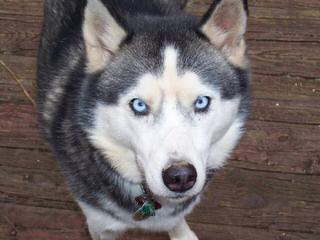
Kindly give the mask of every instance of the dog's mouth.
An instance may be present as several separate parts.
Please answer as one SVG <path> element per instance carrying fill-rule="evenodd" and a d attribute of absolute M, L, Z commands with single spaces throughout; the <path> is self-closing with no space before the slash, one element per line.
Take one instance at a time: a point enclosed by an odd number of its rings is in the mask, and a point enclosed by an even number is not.
<path fill-rule="evenodd" d="M 169 197 L 167 198 L 169 201 L 178 203 L 187 201 L 188 200 L 191 198 L 196 196 L 197 195 L 191 196 L 186 196 L 180 195 L 182 196 Z"/>
<path fill-rule="evenodd" d="M 200 193 L 190 195 L 184 194 L 178 194 L 170 196 L 163 196 L 155 194 L 152 195 L 154 199 L 155 199 L 160 202 L 164 202 L 174 204 L 179 204 L 187 201 L 191 199 L 195 198 L 200 195 L 201 192 L 198 192 Z"/>
<path fill-rule="evenodd" d="M 160 195 L 153 192 L 150 189 L 146 183 L 145 182 L 142 186 L 144 193 L 146 194 L 152 199 L 161 203 L 161 202 L 180 203 L 184 202 L 199 195 L 200 193 L 195 194 L 191 195 L 183 194 L 184 193 L 179 194 L 175 194 L 170 196 Z"/>
<path fill-rule="evenodd" d="M 168 199 L 177 200 L 183 199 L 187 199 L 191 197 L 190 196 L 178 195 L 179 196 L 169 197 L 168 198 Z"/>

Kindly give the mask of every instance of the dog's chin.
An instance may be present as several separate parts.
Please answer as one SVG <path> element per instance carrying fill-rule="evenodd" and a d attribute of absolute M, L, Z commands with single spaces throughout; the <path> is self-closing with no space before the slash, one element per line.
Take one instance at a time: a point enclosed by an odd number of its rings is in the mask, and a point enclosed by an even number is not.
<path fill-rule="evenodd" d="M 199 195 L 200 194 L 191 195 L 177 194 L 179 195 L 168 196 L 164 196 L 154 195 L 155 199 L 162 203 L 175 204 L 179 204 L 188 201 L 190 199 L 195 197 Z"/>
<path fill-rule="evenodd" d="M 174 203 L 181 203 L 186 201 L 190 199 L 191 198 L 193 197 L 187 196 L 177 196 L 175 197 L 169 197 L 167 199 L 166 197 L 167 201 Z"/>
<path fill-rule="evenodd" d="M 171 205 L 180 204 L 187 201 L 198 197 L 203 191 L 204 186 L 200 191 L 188 191 L 184 193 L 181 193 L 167 192 L 167 194 L 161 193 L 163 194 L 158 194 L 158 193 L 147 187 L 149 186 L 147 185 L 145 185 L 146 189 L 148 189 L 148 192 L 152 195 L 155 200 L 162 204 L 167 204 Z"/>

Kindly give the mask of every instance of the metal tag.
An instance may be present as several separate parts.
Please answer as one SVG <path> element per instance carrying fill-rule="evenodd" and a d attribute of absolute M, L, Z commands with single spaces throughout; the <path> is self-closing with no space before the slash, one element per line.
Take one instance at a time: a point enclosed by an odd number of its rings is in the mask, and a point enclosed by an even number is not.
<path fill-rule="evenodd" d="M 155 216 L 156 214 L 156 210 L 160 209 L 161 207 L 160 203 L 159 203 L 151 198 L 149 195 L 145 194 L 140 196 L 135 199 L 139 206 L 139 208 L 133 215 L 133 219 L 137 221 L 141 221 L 146 219 L 152 216 Z"/>

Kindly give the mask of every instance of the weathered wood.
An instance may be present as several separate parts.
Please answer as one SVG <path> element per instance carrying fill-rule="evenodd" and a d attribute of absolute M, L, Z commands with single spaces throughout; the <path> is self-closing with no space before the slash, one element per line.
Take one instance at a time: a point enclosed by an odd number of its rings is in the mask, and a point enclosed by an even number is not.
<path fill-rule="evenodd" d="M 249 24 L 247 38 L 251 40 L 269 40 L 291 42 L 320 42 L 319 23 L 319 19 L 320 5 L 318 0 L 308 0 L 308 2 L 301 0 L 296 0 L 292 1 L 286 0 L 279 1 L 275 0 L 264 1 L 260 0 L 249 0 L 249 11 L 250 9 Z M 212 2 L 211 0 L 190 0 L 188 6 L 189 12 L 201 16 L 208 8 Z"/>
<path fill-rule="evenodd" d="M 9 55 L 0 55 L 0 59 L 19 79 L 26 90 L 31 96 L 34 99 L 36 99 L 36 57 L 25 57 Z M 1 90 L 0 99 L 0 103 L 15 103 L 22 104 L 24 103 L 29 104 L 30 102 L 25 96 L 22 91 L 13 78 L 5 68 L 0 64 L 0 92 Z"/>
<path fill-rule="evenodd" d="M 40 135 L 40 129 L 39 125 L 37 121 L 37 116 L 36 109 L 31 105 L 2 104 L 0 104 L 0 111 L 1 115 L 0 124 L 0 146 L 6 147 L 29 148 L 47 149 L 47 146 Z"/>
<path fill-rule="evenodd" d="M 315 0 L 309 0 L 307 4 L 304 0 L 290 1 L 280 1 L 272 0 L 267 3 L 260 1 L 249 1 L 250 11 L 248 39 L 261 40 L 271 40 L 292 42 L 296 41 L 303 42 L 319 42 L 320 37 L 319 28 L 319 3 Z M 0 5 L 1 12 L 0 19 L 0 30 L 1 34 L 0 43 L 1 48 L 0 53 L 28 56 L 36 56 L 38 46 L 39 32 L 41 27 L 42 11 L 42 1 L 38 0 L 23 1 L 17 0 L 11 0 L 9 5 L 7 1 L 1 0 Z M 194 14 L 201 15 L 207 10 L 212 0 L 192 0 L 188 5 L 189 11 Z"/>
<path fill-rule="evenodd" d="M 57 164 L 51 153 L 47 150 L 34 149 L 12 148 L 0 147 L 0 153 L 1 159 L 0 166 L 11 167 L 22 168 L 34 170 L 46 170 L 54 172 L 55 171 L 61 171 L 57 168 Z"/>
<path fill-rule="evenodd" d="M 227 225 L 279 230 L 280 231 L 314 233 L 320 234 L 319 224 L 320 220 L 319 198 L 320 190 L 320 185 L 317 176 L 309 176 L 253 171 L 231 167 L 227 167 L 218 174 L 211 184 L 206 196 L 190 218 L 190 221 L 204 223 L 212 223 L 220 225 Z"/>
<path fill-rule="evenodd" d="M 0 239 L 22 239 L 26 240 L 43 239 L 51 239 L 55 240 L 65 239 L 90 240 L 85 227 L 84 220 L 79 212 L 71 211 L 65 211 L 43 208 L 37 208 L 14 206 L 7 204 L 1 204 L 2 214 L 0 218 Z M 191 226 L 199 236 L 203 240 L 219 239 L 232 240 L 240 239 L 245 240 L 251 240 L 255 239 L 264 240 L 276 239 L 305 240 L 312 240 L 317 239 L 320 235 L 318 234 L 303 233 L 279 231 L 270 229 L 267 231 L 263 229 L 256 228 L 238 227 L 226 225 L 219 225 L 195 223 L 191 223 Z M 150 233 L 146 234 L 138 232 L 129 233 L 121 237 L 121 240 L 138 240 L 143 239 L 164 240 L 168 240 L 167 234 Z M 20 210 L 19 214 L 30 217 L 29 218 L 17 216 L 16 210 Z"/>
<path fill-rule="evenodd" d="M 5 227 L 0 227 L 0 236 L 5 238 L 10 237 L 13 239 L 52 239 L 56 240 L 61 239 L 90 239 L 82 236 L 87 236 L 85 224 L 82 215 L 79 211 L 61 210 L 47 208 L 22 206 L 15 204 L 6 204 L 0 203 L 0 226 L 7 226 Z"/>
<path fill-rule="evenodd" d="M 218 172 L 209 186 L 202 203 L 188 219 L 201 239 L 238 240 L 311 240 L 320 239 L 320 69 L 320 0 L 249 0 L 250 14 L 247 38 L 249 47 L 248 52 L 252 61 L 252 89 L 253 95 L 252 112 L 245 136 L 226 167 Z M 36 110 L 26 98 L 8 73 L 0 66 L 0 240 L 43 240 L 89 240 L 83 216 L 70 194 L 57 164 L 41 136 L 36 118 Z M 0 58 L 17 74 L 32 97 L 36 98 L 35 78 L 37 53 L 42 17 L 42 0 L 0 0 Z M 199 16 L 207 10 L 212 0 L 190 0 L 188 6 L 190 12 Z M 122 239 L 148 239 L 169 240 L 166 234 L 144 234 L 139 232 L 126 234 Z"/>
<path fill-rule="evenodd" d="M 283 122 L 301 124 L 307 124 L 320 125 L 320 109 L 319 105 L 320 97 L 320 88 L 319 80 L 315 79 L 308 79 L 301 77 L 294 77 L 289 74 L 282 76 L 273 76 L 257 74 L 253 74 L 252 89 L 253 97 L 251 119 L 256 120 Z"/>
<path fill-rule="evenodd" d="M 300 77 L 294 77 L 289 74 L 282 76 L 273 76 L 257 74 L 253 74 L 252 88 L 254 96 L 252 106 L 253 104 L 251 119 L 255 120 L 281 121 L 295 123 L 320 124 L 320 111 L 319 104 L 320 92 L 319 81 L 316 79 L 308 79 Z M 6 63 L 16 74 L 22 81 L 26 89 L 34 99 L 36 98 L 35 67 L 35 58 L 11 56 L 9 57 L 4 57 Z M 0 96 L 0 103 L 30 104 L 30 102 L 25 96 L 9 74 L 5 70 L 0 68 L 0 84 L 2 92 Z"/>
<path fill-rule="evenodd" d="M 319 80 L 315 77 L 310 79 L 305 77 L 292 76 L 291 73 L 277 76 L 272 76 L 265 74 L 254 73 L 252 77 L 252 84 L 253 98 L 251 119 L 256 120 L 278 121 L 294 123 L 320 124 L 320 110 L 319 106 L 320 92 Z M 36 59 L 32 57 L 10 56 L 0 55 L 6 63 L 16 74 L 22 81 L 24 86 L 34 99 L 36 98 L 36 88 L 35 71 Z M 0 85 L 2 92 L 0 96 L 0 103 L 30 104 L 30 102 L 25 96 L 10 75 L 4 69 L 0 67 Z"/>
<path fill-rule="evenodd" d="M 15 0 L 11 1 L 1 0 L 0 3 L 0 31 L 1 35 L 0 40 L 0 54 L 14 54 L 29 56 L 36 56 L 37 52 L 41 26 L 42 18 L 42 0 L 33 0 L 29 1 L 25 0 Z"/>
<path fill-rule="evenodd" d="M 242 166 L 260 169 L 274 171 L 319 174 L 320 172 L 319 162 L 320 154 L 319 150 L 320 140 L 319 136 L 320 132 L 320 127 L 317 125 L 305 125 L 280 122 L 259 121 L 251 120 L 247 126 L 248 130 L 243 138 L 239 147 L 236 152 L 235 158 L 239 164 L 244 164 Z M 25 148 L 45 150 L 47 147 L 39 133 L 39 127 L 36 118 L 35 109 L 30 105 L 0 104 L 0 146 L 14 148 Z M 268 114 L 265 108 L 261 108 L 260 114 L 264 111 Z M 281 116 L 281 110 L 273 117 Z M 274 108 L 279 107 L 275 105 Z"/>
<path fill-rule="evenodd" d="M 298 232 L 320 233 L 320 190 L 319 177 L 314 175 L 280 174 L 276 172 L 258 171 L 254 171 L 235 166 L 232 163 L 217 173 L 210 185 L 200 205 L 193 214 L 189 218 L 191 222 L 221 225 L 230 225 L 234 226 L 272 229 L 281 231 Z M 60 173 L 47 170 L 38 170 L 22 168 L 0 166 L 0 203 L 7 202 L 25 206 L 61 209 L 76 210 L 77 208 L 72 201 L 64 182 L 64 179 Z M 303 215 L 304 222 L 300 222 Z"/>
<path fill-rule="evenodd" d="M 292 232 L 288 233 L 281 231 L 266 230 L 247 228 L 222 225 L 195 224 L 191 223 L 191 226 L 195 231 L 201 240 L 240 240 L 269 240 L 273 239 L 278 240 L 315 240 L 319 235 L 300 233 L 296 233 Z M 166 234 L 143 235 L 139 234 L 129 234 L 120 239 L 123 240 L 139 240 L 143 239 L 146 240 L 150 239 L 155 240 L 169 240 Z"/>
<path fill-rule="evenodd" d="M 305 174 L 305 173 L 320 175 L 320 150 L 319 152 L 320 141 L 319 137 L 320 133 L 320 127 L 317 125 L 308 125 L 292 124 L 276 122 L 251 121 L 247 125 L 247 131 L 239 146 L 235 152 L 235 164 L 240 167 L 268 171 L 283 172 Z"/>
<path fill-rule="evenodd" d="M 0 166 L 0 179 L 1 183 L 0 186 L 1 192 L 9 196 L 21 196 L 27 198 L 44 199 L 49 199 L 55 201 L 61 201 L 70 202 L 71 200 L 70 194 L 67 194 L 68 190 L 65 185 L 65 181 L 62 177 L 60 172 L 57 172 L 38 170 L 23 169 L 6 167 Z"/>
<path fill-rule="evenodd" d="M 257 73 L 268 75 L 285 75 L 289 74 L 291 76 L 296 77 L 312 78 L 320 76 L 320 67 L 319 69 L 320 60 L 319 56 L 320 52 L 319 43 L 306 43 L 292 42 L 288 43 L 284 42 L 260 41 L 254 41 L 250 43 L 249 54 L 251 56 L 252 64 L 252 72 Z"/>

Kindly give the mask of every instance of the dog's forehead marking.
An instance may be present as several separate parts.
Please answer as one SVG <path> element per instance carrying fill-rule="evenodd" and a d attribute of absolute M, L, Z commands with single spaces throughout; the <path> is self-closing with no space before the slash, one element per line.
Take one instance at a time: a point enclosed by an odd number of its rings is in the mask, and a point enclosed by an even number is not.
<path fill-rule="evenodd" d="M 186 107 L 190 106 L 199 94 L 210 94 L 211 90 L 200 81 L 200 77 L 196 73 L 189 70 L 180 71 L 179 66 L 179 50 L 170 45 L 163 48 L 163 63 L 162 72 L 159 74 L 147 73 L 142 76 L 133 92 L 138 96 L 142 97 L 154 110 L 158 110 L 163 101 L 172 106 L 174 106 L 178 103 Z M 130 94 L 131 98 L 132 94 Z"/>
<path fill-rule="evenodd" d="M 195 100 L 196 96 L 209 90 L 201 83 L 199 76 L 194 72 L 187 70 L 183 72 L 179 72 L 179 68 L 178 64 L 179 60 L 179 51 L 172 46 L 167 46 L 164 50 L 163 71 L 162 76 L 157 79 L 159 83 L 162 92 L 167 101 L 178 101 L 184 105 L 188 105 Z"/>
<path fill-rule="evenodd" d="M 173 46 L 169 46 L 164 50 L 163 73 L 162 78 L 160 83 L 162 86 L 163 90 L 170 94 L 170 93 L 174 95 L 175 93 L 174 91 L 177 86 L 178 82 L 178 72 L 177 67 L 178 54 L 177 50 L 172 47 Z"/>

